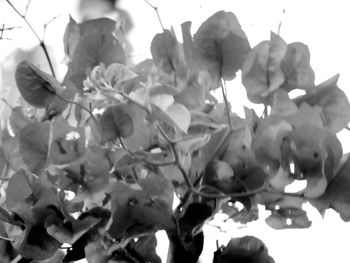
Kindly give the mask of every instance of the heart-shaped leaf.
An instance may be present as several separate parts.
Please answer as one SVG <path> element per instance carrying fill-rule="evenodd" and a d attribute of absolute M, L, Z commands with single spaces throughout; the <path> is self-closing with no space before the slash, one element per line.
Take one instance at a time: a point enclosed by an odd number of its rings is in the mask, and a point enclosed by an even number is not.
<path fill-rule="evenodd" d="M 121 138 L 126 138 L 130 136 L 134 131 L 133 122 L 133 115 L 129 108 L 129 104 L 117 104 L 119 105 L 111 106 L 106 109 L 101 117 L 100 122 L 103 140 L 108 141 L 114 141 L 118 138 L 123 137 Z"/>
<path fill-rule="evenodd" d="M 246 36 L 241 27 L 235 15 L 231 12 L 219 11 L 207 19 L 199 28 L 194 37 L 194 47 L 196 56 L 195 56 L 200 68 L 207 70 L 215 81 L 219 82 L 221 77 L 226 80 L 231 80 L 235 77 L 235 73 L 240 69 L 247 54 L 250 50 L 250 46 Z"/>

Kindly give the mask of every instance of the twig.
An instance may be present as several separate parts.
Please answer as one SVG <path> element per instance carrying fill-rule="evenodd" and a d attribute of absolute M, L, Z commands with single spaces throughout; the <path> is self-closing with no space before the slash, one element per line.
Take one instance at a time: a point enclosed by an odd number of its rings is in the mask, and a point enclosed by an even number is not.
<path fill-rule="evenodd" d="M 225 90 L 226 92 L 226 84 L 224 80 L 222 78 L 221 80 L 221 85 L 222 93 L 225 105 L 227 117 L 228 119 L 228 124 L 231 130 L 232 128 L 231 116 L 230 111 L 231 113 L 229 106 L 226 93 Z"/>
<path fill-rule="evenodd" d="M 10 263 L 16 263 L 21 262 L 19 261 L 23 258 L 22 257 L 21 255 L 17 255 L 17 257 L 13 259 Z"/>
<path fill-rule="evenodd" d="M 26 18 L 26 16 L 20 13 L 16 7 L 14 6 L 10 0 L 6 0 L 6 1 L 10 6 L 24 21 L 32 32 L 39 42 L 40 45 L 43 50 L 48 62 L 50 69 L 52 73 L 53 77 L 55 77 L 55 74 L 53 66 L 49 55 L 44 41 L 39 36 L 31 25 Z M 27 5 L 29 6 L 28 3 Z"/>
<path fill-rule="evenodd" d="M 163 31 L 166 29 L 164 27 L 158 11 L 158 7 L 155 6 L 151 4 L 148 0 L 143 0 L 156 12 L 158 20 Z"/>
<path fill-rule="evenodd" d="M 28 0 L 26 6 L 24 14 L 24 17 L 26 17 L 29 9 L 30 3 L 31 5 L 31 0 Z"/>
<path fill-rule="evenodd" d="M 50 19 L 48 22 L 44 24 L 44 28 L 43 33 L 42 41 L 44 41 L 46 33 L 47 26 L 49 25 L 60 16 L 62 16 L 62 14 L 58 14 L 60 15 L 57 15 Z"/>
<path fill-rule="evenodd" d="M 277 35 L 280 35 L 280 33 L 282 25 L 282 18 L 278 25 Z M 285 13 L 285 9 L 282 10 L 282 15 L 286 14 Z"/>
<path fill-rule="evenodd" d="M 14 242 L 16 240 L 13 239 L 1 236 L 0 235 L 0 239 L 5 240 L 10 242 Z"/>

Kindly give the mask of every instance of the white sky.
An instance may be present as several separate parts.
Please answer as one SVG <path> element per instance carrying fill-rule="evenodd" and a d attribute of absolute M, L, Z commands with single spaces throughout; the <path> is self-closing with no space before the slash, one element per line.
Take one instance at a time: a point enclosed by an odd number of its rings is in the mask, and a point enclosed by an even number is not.
<path fill-rule="evenodd" d="M 178 0 L 149 0 L 159 8 L 160 15 L 166 28 L 174 26 L 176 33 L 180 36 L 180 23 L 189 20 L 193 21 L 193 33 L 208 16 L 221 9 L 234 12 L 238 18 L 249 39 L 252 46 L 268 38 L 271 30 L 277 31 L 278 23 L 283 20 L 281 35 L 287 43 L 297 41 L 303 42 L 309 46 L 311 53 L 311 64 L 316 74 L 316 84 L 340 72 L 339 86 L 349 95 L 350 75 L 350 37 L 349 33 L 350 19 L 348 1 L 333 0 L 331 1 L 283 0 Z M 220 245 L 226 243 L 230 237 L 242 236 L 247 234 L 257 236 L 263 240 L 277 263 L 314 262 L 322 263 L 337 262 L 350 262 L 347 239 L 350 235 L 350 224 L 343 223 L 333 211 L 327 212 L 325 219 L 321 220 L 320 216 L 311 208 L 311 218 L 314 224 L 307 230 L 288 230 L 278 231 L 270 229 L 264 222 L 265 215 L 261 212 L 261 219 L 257 222 L 248 225 L 247 229 L 238 229 L 236 225 L 227 226 L 227 229 L 234 229 L 227 235 L 220 234 L 215 228 L 206 228 L 207 239 L 202 257 L 202 262 L 211 262 L 216 239 L 220 239 Z M 75 1 L 71 0 L 33 0 L 28 14 L 28 18 L 37 30 L 42 31 L 42 25 L 56 15 L 63 14 L 50 25 L 47 32 L 47 43 L 56 47 L 59 60 L 63 59 L 62 38 L 65 24 L 68 20 L 68 13 L 72 12 L 74 17 Z M 135 62 L 150 56 L 149 47 L 153 36 L 161 30 L 154 12 L 143 0 L 121 0 L 121 5 L 130 12 L 134 20 L 135 27 L 130 36 L 134 49 L 133 53 Z M 26 27 L 7 5 L 4 0 L 0 0 L 0 25 L 5 22 L 7 26 L 21 26 L 23 27 L 8 34 L 14 41 L 0 40 L 0 62 L 14 47 L 26 47 L 36 44 L 35 39 Z M 234 110 L 241 114 L 243 105 L 250 105 L 246 99 L 245 92 L 238 78 L 229 85 L 229 96 Z M 339 136 L 342 140 L 344 152 L 350 151 L 349 132 L 342 132 Z M 27 0 L 13 0 L 15 5 L 24 8 Z M 166 242 L 161 242 L 159 249 L 165 256 Z M 282 16 L 283 8 L 287 12 Z"/>

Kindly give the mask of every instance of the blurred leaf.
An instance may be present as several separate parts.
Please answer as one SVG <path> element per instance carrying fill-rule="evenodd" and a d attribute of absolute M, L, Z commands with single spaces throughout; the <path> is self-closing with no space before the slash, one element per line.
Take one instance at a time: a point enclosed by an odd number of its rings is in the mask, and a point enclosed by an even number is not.
<path fill-rule="evenodd" d="M 17 86 L 21 94 L 26 101 L 31 105 L 38 108 L 46 108 L 47 112 L 51 115 L 56 115 L 60 113 L 64 110 L 67 104 L 57 96 L 62 96 L 63 91 L 64 91 L 59 82 L 55 78 L 48 74 L 40 70 L 28 61 L 23 61 L 17 66 L 15 75 Z"/>
<path fill-rule="evenodd" d="M 190 113 L 185 106 L 181 104 L 175 103 L 167 108 L 166 113 L 172 120 L 176 125 L 178 128 L 186 134 L 189 127 L 191 121 L 191 117 Z"/>
<path fill-rule="evenodd" d="M 31 121 L 24 115 L 23 110 L 20 106 L 19 106 L 12 108 L 10 118 L 9 117 L 11 128 L 15 134 L 16 135 L 18 135 L 21 129 L 30 123 Z"/>
<path fill-rule="evenodd" d="M 264 243 L 259 239 L 255 237 L 251 236 L 245 236 L 241 238 L 234 238 L 230 240 L 226 247 L 221 248 L 214 253 L 214 257 L 213 262 L 216 263 L 243 262 L 250 263 L 274 263 L 274 260 L 268 255 L 268 251 Z"/>
<path fill-rule="evenodd" d="M 281 89 L 278 89 L 277 91 L 273 93 L 272 97 L 271 110 L 271 115 L 277 115 L 282 116 L 295 114 L 298 110 L 298 108 L 294 102 L 289 98 L 288 94 L 285 90 Z"/>
<path fill-rule="evenodd" d="M 48 158 L 48 153 L 49 149 L 48 146 L 50 134 L 50 124 L 47 122 L 38 123 L 40 122 L 36 122 L 26 126 L 20 131 L 19 136 L 19 141 L 20 151 L 24 162 L 27 166 L 30 171 L 38 175 L 40 175 L 46 167 Z"/>
<path fill-rule="evenodd" d="M 194 37 L 194 47 L 196 56 L 195 56 L 200 68 L 206 69 L 208 71 L 215 82 L 220 81 L 221 77 L 226 80 L 231 80 L 235 77 L 235 73 L 241 68 L 246 55 L 250 50 L 250 46 L 246 36 L 241 27 L 235 15 L 231 12 L 219 11 L 207 19 L 199 28 Z"/>
<path fill-rule="evenodd" d="M 79 26 L 75 20 L 70 16 L 69 18 L 69 22 L 66 27 L 63 38 L 64 50 L 67 57 L 71 59 L 79 42 L 80 34 Z"/>
<path fill-rule="evenodd" d="M 320 84 L 315 88 L 303 96 L 296 98 L 295 101 L 298 104 L 305 102 L 314 107 L 321 109 L 321 115 L 324 125 L 330 129 L 334 133 L 338 132 L 347 126 L 350 120 L 350 107 L 348 99 L 345 93 L 337 86 L 337 81 L 340 75 L 337 75 Z"/>
<path fill-rule="evenodd" d="M 180 63 L 182 63 L 181 59 L 182 60 L 180 52 L 180 47 L 178 42 L 175 36 L 170 30 L 165 30 L 161 33 L 156 34 L 151 43 L 151 52 L 155 65 L 166 73 L 170 74 L 175 73 L 179 70 Z"/>
<path fill-rule="evenodd" d="M 102 63 L 107 66 L 113 63 L 126 64 L 126 58 L 124 50 L 118 41 L 113 35 L 115 28 L 115 21 L 107 18 L 97 18 L 99 19 L 90 20 L 83 23 L 79 24 L 80 38 L 78 43 L 71 58 L 71 61 L 68 66 L 68 71 L 64 81 L 65 85 L 70 86 L 71 81 L 79 91 L 83 89 L 83 81 L 86 77 L 86 71 Z"/>

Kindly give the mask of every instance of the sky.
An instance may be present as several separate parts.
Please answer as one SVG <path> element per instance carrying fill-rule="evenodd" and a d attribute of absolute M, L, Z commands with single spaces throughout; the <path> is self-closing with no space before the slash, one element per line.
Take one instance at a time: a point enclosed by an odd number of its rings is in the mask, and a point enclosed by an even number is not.
<path fill-rule="evenodd" d="M 280 35 L 288 43 L 298 41 L 308 44 L 311 54 L 311 64 L 316 74 L 316 84 L 321 82 L 340 72 L 339 86 L 349 97 L 350 73 L 350 36 L 349 31 L 350 19 L 348 1 L 334 0 L 330 1 L 294 0 L 200 0 L 150 0 L 152 4 L 158 7 L 159 13 L 165 28 L 173 27 L 181 40 L 180 25 L 187 20 L 193 21 L 193 33 L 206 18 L 219 10 L 232 11 L 236 15 L 248 37 L 252 47 L 261 41 L 268 39 L 271 31 L 277 32 L 278 24 L 282 22 Z M 343 223 L 336 213 L 328 211 L 324 219 L 313 209 L 309 208 L 310 217 L 314 224 L 307 230 L 272 230 L 265 224 L 264 219 L 267 215 L 262 210 L 259 221 L 247 225 L 247 229 L 235 224 L 226 225 L 225 229 L 232 230 L 224 234 L 219 232 L 217 228 L 209 227 L 205 228 L 206 242 L 201 262 L 211 262 L 213 250 L 216 245 L 216 238 L 222 246 L 232 237 L 237 237 L 245 235 L 254 235 L 263 240 L 277 263 L 314 262 L 322 263 L 335 262 L 350 262 L 347 239 L 350 235 L 350 224 Z M 70 0 L 50 1 L 46 0 L 32 0 L 28 15 L 28 19 L 36 30 L 41 34 L 43 29 L 42 25 L 46 23 L 53 17 L 59 15 L 47 28 L 46 37 L 46 42 L 55 48 L 59 62 L 63 59 L 62 37 L 65 25 L 68 21 L 68 14 L 76 15 L 75 9 L 76 1 Z M 135 62 L 140 61 L 150 56 L 149 46 L 155 33 L 162 32 L 154 10 L 150 8 L 144 0 L 121 0 L 121 6 L 129 11 L 134 21 L 135 26 L 129 37 L 134 48 L 132 56 Z M 5 58 L 15 47 L 28 48 L 37 43 L 32 34 L 15 13 L 9 8 L 4 0 L 0 0 L 0 26 L 4 23 L 8 26 L 22 26 L 13 30 L 6 35 L 14 40 L 0 40 L 0 61 Z M 235 80 L 228 84 L 229 99 L 235 112 L 241 115 L 243 111 L 243 105 L 252 106 L 246 98 L 245 92 L 238 75 Z M 338 134 L 343 146 L 344 152 L 350 152 L 349 130 Z M 24 11 L 27 0 L 12 0 L 15 5 Z M 163 241 L 157 249 L 164 257 L 168 242 Z M 59 76 L 63 76 L 65 67 L 62 67 Z"/>

